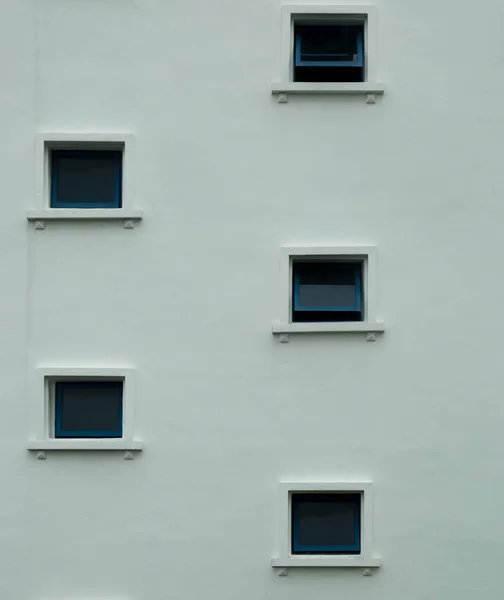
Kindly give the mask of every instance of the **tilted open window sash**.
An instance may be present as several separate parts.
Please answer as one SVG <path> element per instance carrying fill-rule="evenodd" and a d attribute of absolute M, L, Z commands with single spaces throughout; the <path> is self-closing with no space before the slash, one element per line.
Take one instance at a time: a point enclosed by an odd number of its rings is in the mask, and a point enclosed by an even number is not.
<path fill-rule="evenodd" d="M 318 263 L 295 263 L 293 281 L 293 308 L 295 312 L 362 312 L 362 266 L 358 264 Z"/>
<path fill-rule="evenodd" d="M 302 25 L 295 28 L 294 67 L 353 67 L 362 68 L 364 63 L 363 27 L 355 25 L 337 25 L 331 26 L 309 25 Z"/>

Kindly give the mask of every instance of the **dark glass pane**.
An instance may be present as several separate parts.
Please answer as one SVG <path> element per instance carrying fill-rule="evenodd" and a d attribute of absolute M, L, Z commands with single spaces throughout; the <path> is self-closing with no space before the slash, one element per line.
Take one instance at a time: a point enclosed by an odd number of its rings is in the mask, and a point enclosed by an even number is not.
<path fill-rule="evenodd" d="M 53 166 L 52 173 L 56 180 L 52 195 L 53 204 L 60 205 L 84 205 L 82 206 L 108 205 L 120 207 L 121 181 L 121 168 L 122 156 L 121 152 L 112 151 L 108 152 L 100 151 L 52 151 Z"/>
<path fill-rule="evenodd" d="M 358 36 L 362 35 L 363 27 L 358 25 L 336 25 L 332 26 L 318 25 L 300 25 L 295 28 L 295 33 L 301 37 L 301 60 L 332 61 L 336 60 L 347 61 L 352 61 L 358 50 Z"/>
<path fill-rule="evenodd" d="M 355 285 L 355 264 L 345 263 L 333 261 L 317 262 L 309 262 L 295 262 L 294 267 L 295 273 L 300 279 L 303 284 L 317 284 L 322 283 L 340 285 Z"/>
<path fill-rule="evenodd" d="M 109 437 L 122 437 L 122 405 L 123 387 L 122 382 L 105 382 L 101 383 L 77 382 L 57 382 L 56 387 L 56 418 L 61 436 L 65 437 L 65 432 L 72 437 L 78 437 L 79 432 L 84 438 L 88 434 L 103 432 Z"/>
<path fill-rule="evenodd" d="M 321 310 L 313 311 L 306 310 L 304 311 L 293 311 L 293 322 L 353 322 L 362 321 L 362 311 L 319 311 Z"/>
<path fill-rule="evenodd" d="M 307 552 L 318 553 L 358 553 L 360 549 L 360 494 L 294 494 L 292 498 L 293 534 L 293 551 L 300 553 Z"/>
<path fill-rule="evenodd" d="M 364 82 L 364 69 L 359 67 L 325 67 L 296 67 L 294 70 L 294 81 L 299 82 Z"/>

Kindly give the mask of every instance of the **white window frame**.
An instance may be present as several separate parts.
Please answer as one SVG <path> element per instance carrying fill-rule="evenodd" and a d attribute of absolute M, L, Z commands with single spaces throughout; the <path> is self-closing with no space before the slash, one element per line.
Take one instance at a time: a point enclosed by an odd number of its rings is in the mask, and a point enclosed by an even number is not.
<path fill-rule="evenodd" d="M 28 450 L 43 452 L 47 450 L 122 450 L 127 451 L 142 450 L 143 445 L 141 440 L 134 438 L 134 410 L 136 390 L 136 373 L 133 368 L 119 367 L 75 367 L 45 366 L 36 369 L 31 381 L 31 406 L 32 436 L 27 445 Z M 112 380 L 123 380 L 123 433 L 121 438 L 100 439 L 102 438 L 67 439 L 55 438 L 53 421 L 54 413 L 53 383 L 60 380 L 81 381 L 93 381 L 97 379 Z"/>
<path fill-rule="evenodd" d="M 360 567 L 365 568 L 380 567 L 381 559 L 373 554 L 373 486 L 371 481 L 348 482 L 283 482 L 279 484 L 277 503 L 277 529 L 276 554 L 271 560 L 272 567 L 293 567 Z M 357 555 L 319 555 L 315 554 L 305 555 L 291 554 L 291 502 L 292 494 L 297 492 L 311 493 L 326 492 L 353 492 L 361 494 L 361 552 Z"/>
<path fill-rule="evenodd" d="M 135 136 L 129 133 L 73 133 L 67 132 L 61 133 L 43 132 L 36 135 L 36 150 L 35 154 L 36 168 L 36 191 L 37 209 L 28 211 L 27 216 L 28 221 L 35 222 L 36 229 L 44 229 L 46 221 L 91 220 L 123 220 L 125 228 L 129 229 L 134 228 L 136 222 L 143 218 L 142 211 L 134 208 L 135 195 L 134 172 Z M 68 208 L 50 208 L 50 197 L 51 176 L 50 167 L 50 152 L 55 149 L 76 150 L 88 149 L 102 150 L 106 149 L 122 151 L 123 158 L 122 179 L 122 208 L 86 208 L 82 209 Z"/>
<path fill-rule="evenodd" d="M 377 277 L 377 251 L 375 246 L 367 245 L 365 246 L 285 246 L 281 248 L 280 265 L 280 295 L 278 303 L 278 308 L 280 316 L 279 320 L 273 324 L 272 330 L 274 334 L 302 333 L 344 333 L 361 332 L 372 334 L 385 331 L 385 323 L 378 318 Z M 325 259 L 354 259 L 363 260 L 364 321 L 324 322 L 292 322 L 292 264 L 295 259 L 301 259 L 307 257 Z"/>
<path fill-rule="evenodd" d="M 278 95 L 278 102 L 287 102 L 287 94 L 364 94 L 368 103 L 375 103 L 375 95 L 384 94 L 385 86 L 377 80 L 378 31 L 376 6 L 370 5 L 332 5 L 284 5 L 281 10 L 281 81 L 272 85 L 272 93 Z M 337 22 L 338 17 L 349 17 L 353 16 L 364 22 L 365 82 L 293 82 L 293 73 L 294 26 L 296 21 L 306 21 L 310 19 L 327 19 L 328 24 Z"/>

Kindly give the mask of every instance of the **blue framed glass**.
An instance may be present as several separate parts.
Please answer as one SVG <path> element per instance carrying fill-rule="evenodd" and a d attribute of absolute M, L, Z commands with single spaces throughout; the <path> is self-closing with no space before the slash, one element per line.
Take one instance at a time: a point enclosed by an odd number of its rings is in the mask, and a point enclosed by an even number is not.
<path fill-rule="evenodd" d="M 318 25 L 307 26 L 303 25 L 295 28 L 295 42 L 294 63 L 295 67 L 364 67 L 364 60 L 363 26 L 351 25 L 334 25 L 330 26 Z"/>
<path fill-rule="evenodd" d="M 122 208 L 122 151 L 104 150 L 51 150 L 51 183 L 50 204 L 52 208 Z"/>
<path fill-rule="evenodd" d="M 333 494 L 307 493 L 296 493 L 291 496 L 291 508 L 292 554 L 359 554 L 361 550 L 361 495 L 356 493 L 337 493 Z"/>
<path fill-rule="evenodd" d="M 357 263 L 323 262 L 293 262 L 293 308 L 295 312 L 330 312 L 361 313 L 363 301 L 362 292 L 362 265 Z"/>
<path fill-rule="evenodd" d="M 122 438 L 123 426 L 123 381 L 63 381 L 55 383 L 55 438 Z"/>

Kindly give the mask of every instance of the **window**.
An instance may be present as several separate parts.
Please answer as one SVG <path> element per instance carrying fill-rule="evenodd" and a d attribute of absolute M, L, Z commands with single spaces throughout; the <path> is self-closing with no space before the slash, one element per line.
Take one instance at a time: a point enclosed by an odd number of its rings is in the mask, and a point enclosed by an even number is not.
<path fill-rule="evenodd" d="M 55 388 L 54 397 L 55 438 L 122 438 L 123 388 L 123 381 L 58 381 L 54 383 Z"/>
<path fill-rule="evenodd" d="M 365 80 L 364 69 L 364 24 L 307 25 L 294 23 L 294 81 L 301 82 L 361 82 Z"/>
<path fill-rule="evenodd" d="M 276 95 L 279 103 L 287 103 L 289 94 L 342 94 L 354 96 L 364 96 L 367 104 L 376 104 L 376 96 L 384 93 L 385 87 L 378 79 L 378 68 L 377 10 L 375 6 L 350 4 L 299 5 L 282 6 L 282 17 L 280 75 L 279 80 L 273 83 L 271 88 L 272 94 Z"/>
<path fill-rule="evenodd" d="M 277 518 L 277 552 L 272 561 L 273 567 L 380 567 L 380 559 L 373 554 L 372 528 L 373 512 L 373 485 L 369 482 L 322 482 L 312 483 L 300 482 L 298 483 L 280 483 L 279 488 Z"/>
<path fill-rule="evenodd" d="M 27 446 L 29 450 L 37 451 L 37 458 L 45 458 L 45 451 L 98 450 L 125 451 L 125 458 L 133 458 L 132 451 L 143 449 L 142 441 L 135 436 L 134 418 L 135 414 L 136 370 L 128 367 L 67 367 L 59 367 L 49 366 L 36 368 L 32 383 L 31 424 L 31 435 Z"/>
<path fill-rule="evenodd" d="M 378 317 L 377 286 L 377 255 L 375 246 L 285 246 L 281 250 L 279 281 L 279 317 L 274 323 L 272 329 L 273 334 L 306 333 L 343 333 L 356 332 L 366 333 L 366 341 L 376 341 L 376 333 L 385 331 L 384 323 Z M 289 342 L 288 336 L 280 335 L 279 342 Z"/>
<path fill-rule="evenodd" d="M 52 150 L 50 155 L 51 165 L 51 186 L 50 199 L 52 208 L 122 208 L 122 151 L 78 150 Z"/>
<path fill-rule="evenodd" d="M 27 212 L 28 221 L 33 222 L 35 230 L 45 230 L 47 223 L 80 220 L 91 224 L 96 221 L 123 222 L 125 229 L 133 229 L 138 221 L 143 218 L 143 212 L 134 206 L 135 196 L 135 136 L 130 133 L 79 133 L 61 132 L 55 133 L 46 132 L 37 134 L 36 155 L 36 187 L 34 196 L 38 204 Z"/>
<path fill-rule="evenodd" d="M 360 554 L 360 517 L 361 495 L 353 493 L 293 493 L 292 498 L 292 507 L 291 511 L 292 525 L 292 554 Z"/>
<path fill-rule="evenodd" d="M 363 317 L 362 268 L 362 262 L 344 262 L 332 260 L 305 260 L 293 259 L 293 289 L 292 296 L 293 302 L 292 313 L 294 322 L 355 321 L 361 321 Z"/>

